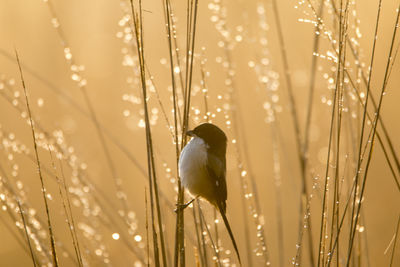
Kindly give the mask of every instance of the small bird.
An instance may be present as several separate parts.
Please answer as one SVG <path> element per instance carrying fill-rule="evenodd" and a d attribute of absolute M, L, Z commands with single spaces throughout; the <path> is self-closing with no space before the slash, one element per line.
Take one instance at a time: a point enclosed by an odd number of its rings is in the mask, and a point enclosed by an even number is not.
<path fill-rule="evenodd" d="M 180 155 L 179 164 L 179 174 L 183 185 L 190 193 L 195 198 L 200 197 L 205 199 L 219 210 L 229 234 L 240 263 L 240 257 L 236 243 L 230 225 L 226 216 L 226 203 L 227 197 L 226 174 L 226 160 L 227 138 L 224 132 L 218 127 L 210 123 L 202 123 L 193 130 L 187 131 L 187 135 L 193 137 L 183 149 Z M 194 199 L 183 206 L 183 208 L 190 204 Z"/>

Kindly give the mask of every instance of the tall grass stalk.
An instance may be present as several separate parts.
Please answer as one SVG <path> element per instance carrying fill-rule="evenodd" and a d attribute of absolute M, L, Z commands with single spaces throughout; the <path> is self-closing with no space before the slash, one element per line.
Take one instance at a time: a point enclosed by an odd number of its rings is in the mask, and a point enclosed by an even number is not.
<path fill-rule="evenodd" d="M 63 164 L 60 159 L 59 163 L 61 174 L 62 180 L 60 181 L 62 185 L 64 190 L 67 207 L 67 209 L 69 212 L 70 217 L 69 221 L 71 233 L 71 236 L 74 236 L 75 241 L 72 241 L 76 244 L 74 244 L 74 248 L 76 248 L 76 253 L 78 258 L 78 262 L 83 265 L 84 261 L 83 260 L 79 242 L 78 236 L 76 232 L 76 225 L 74 217 L 72 211 L 71 203 L 68 190 L 64 172 Z M 67 211 L 66 214 L 68 214 Z"/>
<path fill-rule="evenodd" d="M 181 145 L 180 150 L 177 148 L 177 156 L 178 158 L 178 153 L 186 144 L 186 132 L 188 129 L 190 106 L 193 70 L 194 54 L 196 32 L 198 5 L 198 0 L 187 0 L 187 12 L 186 16 L 187 22 L 186 29 L 186 57 L 185 80 L 185 87 L 183 93 L 184 110 L 183 114 L 181 130 Z M 176 222 L 175 249 L 174 267 L 180 266 L 183 267 L 187 264 L 185 263 L 184 224 L 184 210 L 179 208 L 177 211 Z M 166 15 L 169 38 L 170 62 L 172 68 L 173 64 L 172 52 L 171 25 L 172 27 L 170 4 L 169 0 L 166 3 Z M 177 205 L 180 207 L 184 202 L 184 189 L 181 183 L 180 176 L 178 179 L 178 194 Z M 175 103 L 178 91 L 174 90 L 174 117 L 176 117 L 177 107 Z M 175 124 L 176 141 L 178 139 L 177 132 L 177 124 Z M 173 68 L 171 71 L 171 77 L 173 77 Z"/>
<path fill-rule="evenodd" d="M 175 76 L 175 67 L 179 68 L 179 74 L 178 76 L 181 89 L 181 94 L 183 99 L 184 93 L 184 81 L 182 73 L 182 68 L 181 64 L 180 51 L 178 44 L 176 30 L 176 26 L 174 20 L 173 11 L 172 6 L 170 0 L 162 0 L 164 11 L 164 19 L 166 23 L 167 36 L 168 42 L 168 46 L 170 62 L 170 67 L 171 79 L 173 91 L 173 97 L 175 102 L 178 97 L 177 84 Z M 174 117 L 177 116 L 177 122 L 182 130 L 182 125 L 183 121 L 182 114 L 180 109 L 180 105 L 174 102 Z M 174 54 L 176 59 L 176 63 L 174 63 Z M 178 131 L 178 129 L 175 130 Z"/>
<path fill-rule="evenodd" d="M 349 1 L 346 1 L 345 12 L 343 26 L 343 37 L 341 37 L 343 45 L 343 56 L 342 65 L 344 66 L 342 69 L 338 68 L 338 77 L 339 81 L 338 96 L 336 128 L 336 135 L 334 141 L 336 142 L 336 146 L 334 148 L 334 153 L 336 153 L 335 164 L 334 184 L 334 188 L 332 206 L 331 231 L 329 245 L 329 250 L 331 249 L 335 228 L 336 232 L 339 227 L 340 202 L 339 183 L 340 161 L 341 137 L 342 121 L 344 104 L 345 84 L 345 75 L 343 70 L 346 65 L 346 42 L 347 37 L 348 25 Z M 338 247 L 336 256 L 337 266 L 339 263 L 339 245 Z M 325 266 L 325 257 L 323 257 L 323 262 Z M 339 244 L 339 239 L 337 241 Z"/>
<path fill-rule="evenodd" d="M 193 207 L 193 217 L 195 225 L 197 237 L 198 245 L 198 251 L 200 252 L 201 266 L 209 267 L 208 266 L 207 246 L 204 233 L 204 228 L 208 227 L 206 223 L 202 218 L 203 216 L 203 212 L 200 205 L 200 201 L 197 197 L 195 205 Z M 204 114 L 203 118 L 204 118 L 206 122 L 211 123 L 209 116 L 207 89 L 208 90 L 206 83 L 205 66 L 205 60 L 201 58 L 200 63 L 200 69 L 201 79 L 200 83 L 202 87 L 204 107 Z M 215 241 L 216 247 L 212 249 L 216 251 L 220 251 L 219 244 L 218 224 L 217 217 L 217 212 L 216 208 L 213 208 L 214 222 L 213 220 L 215 235 Z M 218 257 L 217 261 L 221 260 Z M 216 253 L 217 255 L 219 257 L 219 253 Z"/>
<path fill-rule="evenodd" d="M 325 264 L 324 256 L 325 258 L 325 235 L 327 219 L 327 195 L 328 191 L 329 175 L 329 170 L 332 145 L 333 140 L 335 116 L 336 112 L 335 111 L 336 105 L 338 101 L 338 91 L 341 90 L 341 75 L 343 68 L 342 60 L 344 60 L 344 56 L 345 52 L 344 50 L 345 34 L 346 36 L 345 27 L 347 19 L 346 13 L 347 15 L 348 0 L 346 3 L 346 10 L 343 9 L 343 1 L 341 0 L 340 4 L 339 29 L 339 41 L 338 45 L 339 53 L 337 67 L 336 80 L 336 84 L 335 89 L 333 95 L 333 99 L 331 115 L 330 128 L 328 145 L 324 185 L 320 228 L 319 246 L 318 253 L 318 262 L 317 260 L 318 267 Z M 343 11 L 345 12 L 343 15 Z"/>
<path fill-rule="evenodd" d="M 274 119 L 271 125 L 272 148 L 273 166 L 273 170 L 275 185 L 276 205 L 277 228 L 279 255 L 279 266 L 284 266 L 285 251 L 284 250 L 284 236 L 283 225 L 282 206 L 281 173 L 280 155 L 279 144 L 279 139 L 277 131 L 277 126 Z"/>
<path fill-rule="evenodd" d="M 307 170 L 308 169 L 310 132 L 310 128 L 312 119 L 314 102 L 313 100 L 315 92 L 315 88 L 317 68 L 318 57 L 314 56 L 314 53 L 319 53 L 320 41 L 320 35 L 319 33 L 323 16 L 324 6 L 325 5 L 324 0 L 321 0 L 318 12 L 318 16 L 317 23 L 314 29 L 313 54 L 311 65 L 310 88 L 309 88 L 307 108 L 306 115 L 306 119 L 304 133 L 304 138 L 302 150 L 303 158 L 301 162 L 302 166 L 301 170 L 304 181 L 306 181 L 308 175 Z M 300 263 L 300 258 L 302 246 L 301 247 L 303 231 L 303 227 L 302 227 L 304 223 L 301 223 L 300 227 L 301 227 L 298 239 L 299 239 L 298 244 L 299 246 L 297 250 L 295 263 Z M 309 214 L 310 204 L 311 198 L 305 202 L 307 202 L 304 213 L 307 218 L 305 223 L 308 225 L 311 221 L 308 214 Z M 309 249 L 313 249 L 312 235 L 309 233 Z M 303 194 L 306 194 L 306 198 L 308 198 L 307 189 L 303 187 Z M 314 265 L 313 255 L 310 251 L 310 259 Z M 304 195 L 302 198 L 302 203 L 304 203 Z M 311 232 L 311 227 L 308 231 Z M 275 15 L 278 17 L 278 14 Z"/>
<path fill-rule="evenodd" d="M 42 174 L 40 161 L 38 151 L 36 139 L 34 126 L 30 107 L 28 99 L 26 87 L 18 55 L 17 50 L 15 50 L 16 59 L 18 64 L 20 76 L 21 81 L 24 93 L 29 120 L 33 141 L 36 160 L 37 167 L 40 180 L 41 184 L 41 188 L 47 219 L 49 236 L 50 240 L 50 244 L 52 256 L 53 266 L 58 267 L 58 260 L 56 251 L 55 242 L 51 221 L 49 208 L 47 200 L 46 191 Z"/>
<path fill-rule="evenodd" d="M 81 267 L 83 267 L 83 262 L 80 249 L 79 241 L 77 237 L 76 230 L 71 207 L 69 197 L 69 193 L 65 183 L 65 178 L 63 172 L 62 174 L 63 180 L 60 179 L 57 174 L 57 170 L 55 164 L 52 153 L 53 146 L 47 144 L 47 148 L 49 152 L 51 161 L 51 165 L 53 169 L 55 178 L 56 178 L 58 184 L 59 194 L 62 200 L 64 210 L 66 218 L 66 220 L 70 233 L 78 265 Z M 60 161 L 60 167 L 62 164 Z M 64 188 L 64 193 L 63 191 Z"/>
<path fill-rule="evenodd" d="M 179 162 L 180 149 L 178 139 L 178 117 L 180 117 L 178 114 L 177 94 L 175 78 L 174 69 L 173 46 L 172 39 L 171 20 L 172 22 L 171 13 L 171 6 L 169 0 L 164 0 L 166 1 L 162 1 L 164 9 L 164 17 L 166 21 L 166 26 L 168 41 L 170 69 L 172 88 L 173 105 L 174 125 L 174 134 L 173 136 L 175 145 L 176 159 L 176 173 L 179 177 Z M 184 267 L 185 258 L 184 237 L 184 221 L 183 210 L 178 209 L 176 219 L 176 228 L 175 241 L 174 266 L 178 266 L 179 260 Z M 183 190 L 181 182 L 180 177 L 178 179 L 178 201 L 177 205 L 183 205 Z"/>
<path fill-rule="evenodd" d="M 157 180 L 154 156 L 153 144 L 148 111 L 147 100 L 146 76 L 143 37 L 143 24 L 141 0 L 139 0 L 139 13 L 136 13 L 134 8 L 133 1 L 130 0 L 132 14 L 132 18 L 134 25 L 136 41 L 137 52 L 139 60 L 140 74 L 142 90 L 143 104 L 145 120 L 148 168 L 150 194 L 151 216 L 152 220 L 153 242 L 153 246 L 155 255 L 155 262 L 156 266 L 160 266 L 159 258 L 157 233 L 156 232 L 154 210 L 156 209 L 158 221 L 158 227 L 160 238 L 161 249 L 163 266 L 167 266 L 167 261 L 164 238 L 164 232 L 161 214 L 159 198 L 158 182 Z M 154 199 L 155 201 L 155 208 L 154 207 Z"/>
<path fill-rule="evenodd" d="M 305 214 L 306 208 L 306 204 L 309 193 L 308 190 L 306 175 L 306 162 L 305 158 L 306 156 L 302 150 L 302 146 L 298 114 L 291 80 L 288 59 L 286 51 L 286 46 L 284 41 L 283 32 L 281 24 L 279 11 L 277 1 L 273 0 L 272 2 L 272 6 L 275 16 L 274 16 L 277 29 L 278 39 L 283 66 L 284 77 L 286 85 L 286 89 L 288 93 L 290 108 L 291 115 L 293 123 L 296 145 L 297 152 L 300 165 L 302 187 L 301 185 L 300 213 L 299 216 L 299 226 L 303 225 L 302 220 L 303 214 Z M 309 245 L 308 247 L 310 262 L 311 266 L 315 266 L 315 262 L 313 252 L 313 246 L 312 229 L 311 220 L 307 216 L 307 221 L 308 229 L 307 229 Z M 300 228 L 298 232 L 302 231 Z M 297 244 L 301 246 L 301 244 Z"/>
<path fill-rule="evenodd" d="M 196 210 L 198 210 L 195 208 L 199 206 L 195 204 L 192 210 L 194 220 L 196 237 L 197 241 L 197 253 L 200 254 L 200 262 L 201 266 L 205 266 L 208 265 L 207 259 L 206 256 L 206 249 L 204 241 L 204 237 L 203 233 L 202 225 L 198 218 Z"/>
<path fill-rule="evenodd" d="M 211 245 L 215 255 L 215 265 L 222 267 L 218 246 L 215 243 L 219 241 L 214 242 L 207 222 L 205 218 L 203 213 L 202 213 L 200 205 L 199 206 L 199 214 L 201 222 L 205 227 L 207 234 L 211 243 Z"/>
<path fill-rule="evenodd" d="M 145 214 L 146 220 L 145 220 L 146 238 L 146 250 L 147 266 L 150 267 L 150 242 L 149 235 L 148 210 L 147 190 L 145 187 Z"/>

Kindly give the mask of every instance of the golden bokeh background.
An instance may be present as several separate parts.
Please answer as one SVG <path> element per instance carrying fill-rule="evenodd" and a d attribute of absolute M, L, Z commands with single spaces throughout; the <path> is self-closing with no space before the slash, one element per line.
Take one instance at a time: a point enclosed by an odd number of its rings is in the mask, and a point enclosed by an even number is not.
<path fill-rule="evenodd" d="M 14 50 L 18 50 L 34 120 L 50 134 L 62 132 L 67 149 L 76 157 L 85 178 L 97 187 L 79 188 L 86 194 L 96 196 L 98 187 L 109 204 L 102 206 L 116 221 L 103 224 L 93 204 L 89 210 L 93 214 L 86 214 L 71 179 L 73 175 L 64 158 L 65 177 L 71 188 L 74 217 L 78 225 L 78 237 L 84 247 L 84 256 L 90 266 L 136 266 L 138 259 L 121 239 L 113 240 L 112 233 L 124 234 L 130 244 L 145 253 L 145 189 L 149 186 L 145 175 L 147 171 L 145 131 L 141 122 L 143 118 L 142 99 L 135 48 L 129 35 L 129 22 L 123 18 L 130 12 L 129 1 L 108 1 L 50 0 L 46 1 L 2 0 L 0 4 L 0 129 L 3 142 L 0 146 L 0 163 L 8 176 L 7 181 L 20 192 L 19 196 L 42 220 L 46 231 L 46 218 L 36 165 L 30 158 L 5 147 L 4 138 L 17 140 L 28 147 L 30 155 L 34 157 L 31 131 L 28 124 L 24 96 Z M 253 180 L 256 185 L 271 266 L 290 266 L 296 254 L 298 240 L 301 176 L 277 30 L 272 1 L 243 0 L 222 1 L 199 1 L 193 76 L 193 91 L 190 127 L 202 122 L 205 109 L 201 69 L 205 71 L 209 111 L 216 116 L 211 120 L 225 130 L 230 141 L 237 139 L 237 145 L 230 143 L 228 149 L 228 214 L 246 267 L 249 263 L 245 240 L 244 217 L 249 222 L 250 248 L 253 266 L 263 266 L 263 257 L 257 256 L 259 249 L 255 223 L 249 214 L 250 201 L 246 200 L 245 214 L 242 208 L 241 178 L 250 184 Z M 364 230 L 357 233 L 353 266 L 389 266 L 392 246 L 400 209 L 400 196 L 380 145 L 376 142 L 365 191 L 360 225 Z M 335 79 L 334 61 L 318 56 L 313 111 L 310 132 L 309 167 L 307 174 L 309 192 L 313 194 L 310 213 L 314 245 L 313 254 L 317 258 L 323 187 L 325 173 L 333 90 L 329 89 L 329 78 Z M 314 29 L 312 9 L 308 7 L 308 1 L 277 1 L 299 119 L 302 138 L 304 134 L 313 55 Z M 168 46 L 163 12 L 162 1 L 143 1 L 143 22 L 145 55 L 149 73 L 171 124 L 173 123 Z M 159 185 L 171 203 L 175 202 L 176 171 L 175 148 L 155 92 L 151 90 L 149 100 Z M 61 174 L 58 160 L 52 160 L 48 151 L 38 148 L 43 167 L 51 171 L 44 174 L 47 191 L 53 197 L 49 202 L 59 255 L 60 266 L 75 266 L 74 261 L 62 251 L 72 252 L 73 248 L 57 183 L 51 172 Z M 364 71 L 368 69 L 371 55 L 378 1 L 350 1 L 348 37 L 359 43 L 360 61 L 365 63 Z M 360 122 L 361 107 L 346 93 L 339 171 L 344 178 L 342 197 L 347 200 L 350 180 L 354 177 L 354 138 L 360 134 L 355 125 Z M 373 97 L 379 99 L 389 52 L 398 2 L 383 0 L 371 86 Z M 32 264 L 26 245 L 25 233 L 16 227 L 15 222 L 4 209 L 0 214 L 1 219 L 0 266 L 28 266 Z M 400 151 L 399 134 L 400 65 L 396 58 L 388 84 L 381 113 L 395 150 Z M 118 180 L 126 195 L 135 230 L 130 235 L 119 214 L 122 209 L 111 170 L 84 97 L 86 92 L 105 138 Z M 186 1 L 173 1 L 181 60 L 184 62 L 186 35 Z M 167 241 L 171 256 L 174 248 L 175 216 L 171 207 L 163 205 Z M 329 1 L 325 1 L 324 22 L 336 39 L 338 27 L 332 11 L 328 11 Z M 224 39 L 217 27 L 219 6 L 226 8 L 226 27 L 229 37 Z M 280 187 L 276 187 L 273 152 L 275 144 L 279 145 Z M 332 47 L 327 37 L 321 32 L 319 55 L 328 55 Z M 309 266 L 308 241 L 304 234 L 302 245 L 302 266 Z M 194 244 L 187 240 L 187 266 L 195 266 Z M 357 80 L 357 69 L 354 58 L 348 49 L 348 72 Z M 229 39 L 230 61 L 234 72 L 227 82 L 226 46 Z M 271 103 L 278 106 L 277 124 L 269 120 L 268 109 Z M 192 208 L 186 211 L 186 227 L 194 237 Z M 219 226 L 223 247 L 233 250 L 223 225 Z M 213 210 L 205 201 L 202 205 L 208 224 L 213 221 Z M 348 233 L 345 229 L 340 255 L 345 264 Z M 278 227 L 281 223 L 283 233 L 283 252 L 279 246 Z M 277 91 L 265 90 L 271 79 L 276 79 Z M 400 249 L 396 248 L 393 267 L 400 264 Z M 268 81 L 263 85 L 260 69 L 267 70 Z M 91 222 L 93 235 L 86 238 L 84 231 Z M 233 87 L 234 105 L 230 104 L 229 95 Z M 232 108 L 239 114 L 236 119 L 229 115 Z M 280 127 L 277 136 L 273 136 L 274 127 Z M 317 8 L 321 1 L 310 1 Z M 243 179 L 240 175 L 242 170 L 248 172 Z M 365 87 L 361 82 L 358 87 L 365 92 Z M 135 163 L 121 148 L 134 157 Z M 236 146 L 242 160 L 238 162 Z M 282 200 L 278 206 L 278 191 Z M 279 210 L 283 220 L 277 220 Z M 395 51 L 400 43 L 396 38 Z M 14 212 L 15 219 L 19 221 L 18 213 Z M 235 126 L 240 134 L 235 136 Z M 57 164 L 52 171 L 52 162 Z M 71 54 L 73 62 L 67 60 Z"/>

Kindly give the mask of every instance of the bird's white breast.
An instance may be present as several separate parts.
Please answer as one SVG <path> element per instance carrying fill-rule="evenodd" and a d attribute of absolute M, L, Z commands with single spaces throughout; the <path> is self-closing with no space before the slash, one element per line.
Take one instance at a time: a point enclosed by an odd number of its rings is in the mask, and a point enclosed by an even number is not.
<path fill-rule="evenodd" d="M 207 145 L 202 138 L 194 137 L 184 148 L 181 153 L 179 161 L 179 173 L 183 186 L 188 189 L 193 196 L 201 195 L 201 191 L 208 181 L 207 177 Z"/>

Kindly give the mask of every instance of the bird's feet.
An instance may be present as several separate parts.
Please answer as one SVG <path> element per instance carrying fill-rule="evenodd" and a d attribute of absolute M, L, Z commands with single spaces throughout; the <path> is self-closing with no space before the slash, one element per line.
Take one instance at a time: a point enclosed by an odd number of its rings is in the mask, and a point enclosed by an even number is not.
<path fill-rule="evenodd" d="M 186 203 L 182 204 L 176 204 L 176 209 L 174 210 L 177 214 L 177 212 L 183 210 L 189 206 L 195 199 L 194 197 L 193 199 Z"/>

